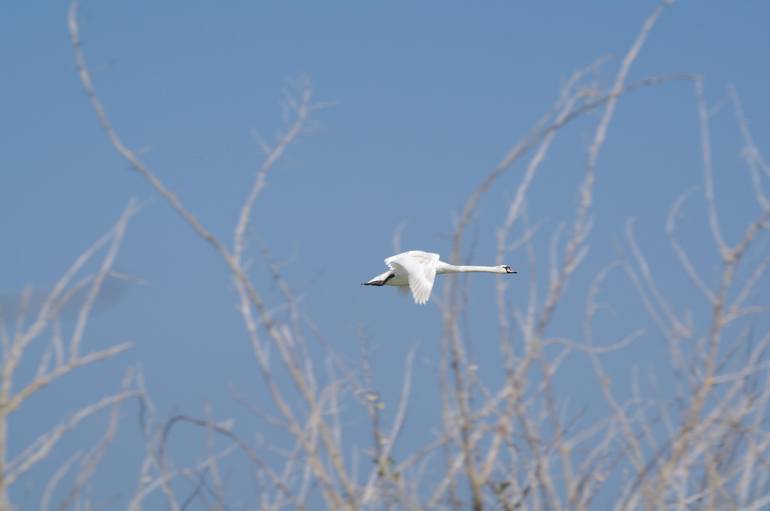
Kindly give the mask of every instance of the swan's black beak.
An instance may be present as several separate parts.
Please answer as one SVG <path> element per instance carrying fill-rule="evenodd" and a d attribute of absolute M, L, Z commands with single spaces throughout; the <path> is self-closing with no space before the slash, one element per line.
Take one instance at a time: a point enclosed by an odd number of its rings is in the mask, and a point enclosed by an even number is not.
<path fill-rule="evenodd" d="M 504 265 L 503 268 L 505 269 L 506 273 L 512 274 L 516 274 L 518 272 L 513 270 L 512 270 L 510 266 L 506 265 Z"/>

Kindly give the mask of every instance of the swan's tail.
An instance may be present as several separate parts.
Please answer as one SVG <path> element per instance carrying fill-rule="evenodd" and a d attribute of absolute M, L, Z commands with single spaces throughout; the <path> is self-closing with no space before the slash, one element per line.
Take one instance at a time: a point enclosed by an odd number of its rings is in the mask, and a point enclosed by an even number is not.
<path fill-rule="evenodd" d="M 378 286 L 382 286 L 386 284 L 389 280 L 395 276 L 395 273 L 392 271 L 388 271 L 375 277 L 368 281 L 361 284 L 362 285 Z"/>

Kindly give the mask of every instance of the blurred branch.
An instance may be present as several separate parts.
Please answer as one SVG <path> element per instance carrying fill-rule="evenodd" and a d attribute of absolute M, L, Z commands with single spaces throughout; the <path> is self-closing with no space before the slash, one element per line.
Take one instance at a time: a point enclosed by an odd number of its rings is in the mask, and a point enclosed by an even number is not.
<path fill-rule="evenodd" d="M 353 485 L 349 480 L 338 448 L 333 439 L 328 426 L 320 413 L 318 399 L 304 373 L 304 368 L 296 364 L 289 351 L 294 339 L 288 328 L 276 321 L 267 308 L 262 298 L 248 278 L 241 262 L 245 233 L 251 209 L 256 198 L 263 187 L 269 171 L 288 146 L 301 132 L 308 113 L 323 106 L 309 104 L 312 95 L 308 84 L 303 84 L 300 103 L 288 103 L 296 113 L 296 121 L 270 151 L 242 208 L 235 231 L 233 254 L 209 231 L 196 218 L 135 153 L 124 145 L 110 122 L 102 103 L 96 93 L 81 47 L 77 16 L 78 0 L 71 0 L 68 18 L 69 30 L 77 67 L 81 82 L 102 128 L 116 152 L 130 164 L 193 229 L 195 233 L 211 245 L 222 257 L 232 273 L 240 300 L 239 310 L 242 316 L 263 377 L 268 387 L 274 403 L 285 418 L 292 434 L 304 448 L 316 476 L 321 482 L 328 504 L 340 509 L 345 499 L 353 508 L 356 497 Z M 308 412 L 320 434 L 320 438 L 331 461 L 334 473 L 344 489 L 344 496 L 339 495 L 322 461 L 317 446 L 310 440 L 299 420 L 289 405 L 283 390 L 275 383 L 265 349 L 258 334 L 257 321 L 252 312 L 252 307 L 258 312 L 258 320 L 279 351 L 282 360 L 300 394 L 308 407 Z"/>
<path fill-rule="evenodd" d="M 247 443 L 235 434 L 227 424 L 217 423 L 210 420 L 202 420 L 194 417 L 183 415 L 176 415 L 167 421 L 162 431 L 159 451 L 161 459 L 165 459 L 166 455 L 168 438 L 173 427 L 178 423 L 188 423 L 227 438 L 239 449 L 244 453 L 257 469 L 269 477 L 271 483 L 283 493 L 286 498 L 293 499 L 292 491 L 287 487 L 281 478 L 276 474 L 272 470 L 257 454 Z M 299 510 L 304 507 L 298 502 Z"/>
<path fill-rule="evenodd" d="M 47 457 L 51 451 L 61 439 L 65 433 L 73 429 L 81 422 L 106 408 L 114 406 L 126 400 L 140 395 L 135 391 L 131 390 L 126 390 L 104 398 L 94 403 L 82 408 L 67 419 L 36 439 L 31 445 L 21 451 L 17 457 L 8 463 L 3 482 L 9 488 L 17 479 L 35 465 Z"/>
<path fill-rule="evenodd" d="M 8 424 L 10 416 L 29 398 L 52 383 L 77 369 L 112 358 L 131 347 L 132 343 L 126 342 L 82 355 L 80 347 L 95 302 L 105 280 L 109 275 L 124 237 L 128 222 L 136 211 L 136 203 L 131 200 L 111 230 L 81 254 L 65 272 L 45 298 L 32 322 L 27 326 L 28 292 L 23 296 L 17 319 L 16 328 L 12 338 L 4 334 L 2 365 L 0 369 L 0 507 L 3 511 L 10 509 L 6 493 L 18 478 L 39 462 L 45 459 L 64 434 L 74 428 L 82 420 L 91 416 L 110 404 L 120 402 L 133 394 L 126 390 L 121 393 L 83 408 L 68 420 L 59 424 L 21 452 L 15 459 L 8 461 Z M 66 355 L 58 316 L 64 306 L 74 295 L 66 289 L 77 275 L 106 245 L 106 252 L 95 274 L 84 278 L 79 282 L 89 285 L 86 299 L 80 306 Z M 39 361 L 34 376 L 28 381 L 20 381 L 16 373 L 24 357 L 35 342 L 41 338 L 51 328 L 52 336 Z"/>
<path fill-rule="evenodd" d="M 80 469 L 77 474 L 73 485 L 58 508 L 63 511 L 73 506 L 79 498 L 84 487 L 91 480 L 99 465 L 113 441 L 118 429 L 119 423 L 119 416 L 121 401 L 114 404 L 110 413 L 107 427 L 102 437 L 91 450 L 82 457 L 80 464 Z M 128 370 L 123 380 L 122 386 L 124 391 L 128 389 L 133 377 L 133 370 Z"/>

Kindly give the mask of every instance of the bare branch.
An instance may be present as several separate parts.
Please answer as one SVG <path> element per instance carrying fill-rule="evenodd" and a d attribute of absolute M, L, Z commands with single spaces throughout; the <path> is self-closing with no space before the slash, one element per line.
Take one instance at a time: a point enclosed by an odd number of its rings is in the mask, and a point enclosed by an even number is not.
<path fill-rule="evenodd" d="M 56 426 L 48 432 L 41 436 L 19 454 L 15 459 L 10 461 L 7 465 L 4 480 L 5 485 L 9 487 L 33 466 L 46 458 L 51 451 L 66 433 L 72 430 L 81 422 L 106 408 L 108 408 L 139 395 L 136 391 L 122 391 L 118 393 L 104 398 L 79 410 L 73 414 L 65 421 Z"/>

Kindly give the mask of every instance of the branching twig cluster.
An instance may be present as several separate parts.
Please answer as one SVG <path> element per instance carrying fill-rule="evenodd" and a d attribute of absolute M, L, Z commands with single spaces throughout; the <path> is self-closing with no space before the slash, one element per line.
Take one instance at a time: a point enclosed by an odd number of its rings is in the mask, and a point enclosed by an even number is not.
<path fill-rule="evenodd" d="M 76 480 L 66 500 L 71 502 L 77 499 L 80 491 L 92 476 L 115 432 L 117 408 L 123 401 L 137 395 L 130 387 L 131 381 L 127 378 L 121 391 L 82 408 L 41 434 L 34 442 L 20 449 L 9 444 L 9 421 L 17 410 L 30 398 L 58 380 L 74 371 L 114 357 L 128 349 L 132 343 L 125 342 L 95 351 L 83 352 L 82 343 L 93 308 L 103 284 L 111 275 L 113 265 L 130 219 L 136 210 L 136 204 L 131 201 L 113 228 L 76 259 L 50 291 L 37 311 L 30 311 L 25 296 L 22 296 L 13 331 L 9 334 L 4 318 L 0 317 L 0 340 L 2 344 L 2 357 L 0 369 L 0 509 L 11 509 L 8 499 L 8 490 L 16 481 L 48 456 L 66 434 L 84 420 L 106 409 L 113 408 L 110 425 L 101 443 L 81 458 Z M 61 312 L 82 289 L 86 291 L 84 301 L 80 304 L 71 332 L 66 333 L 62 325 Z M 34 365 L 33 353 L 40 353 L 33 376 L 25 380 L 21 367 Z M 102 259 L 93 275 L 80 276 L 88 264 L 94 262 L 101 252 Z M 67 463 L 52 481 L 52 488 L 72 463 Z"/>

